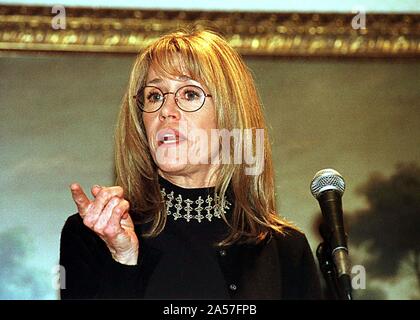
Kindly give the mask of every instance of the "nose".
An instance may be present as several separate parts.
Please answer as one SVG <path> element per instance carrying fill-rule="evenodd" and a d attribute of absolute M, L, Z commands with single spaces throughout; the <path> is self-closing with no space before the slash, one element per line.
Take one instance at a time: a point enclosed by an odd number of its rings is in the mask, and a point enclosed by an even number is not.
<path fill-rule="evenodd" d="M 180 118 L 180 110 L 177 105 L 175 96 L 173 93 L 169 92 L 168 94 L 167 92 L 165 99 L 161 108 L 159 111 L 159 116 L 161 120 L 164 120 L 168 118 L 173 118 L 171 119 L 179 120 Z"/>

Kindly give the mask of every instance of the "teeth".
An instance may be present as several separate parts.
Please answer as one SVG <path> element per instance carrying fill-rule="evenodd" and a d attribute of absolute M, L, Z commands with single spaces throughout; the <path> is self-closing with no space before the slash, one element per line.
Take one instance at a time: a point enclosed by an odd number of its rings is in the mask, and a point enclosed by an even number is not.
<path fill-rule="evenodd" d="M 171 139 L 173 140 L 165 140 L 162 142 L 166 144 L 167 143 L 171 143 L 176 142 L 176 139 Z"/>
<path fill-rule="evenodd" d="M 165 143 L 171 143 L 176 142 L 177 139 L 175 135 L 171 134 L 165 134 L 163 137 L 162 142 Z"/>

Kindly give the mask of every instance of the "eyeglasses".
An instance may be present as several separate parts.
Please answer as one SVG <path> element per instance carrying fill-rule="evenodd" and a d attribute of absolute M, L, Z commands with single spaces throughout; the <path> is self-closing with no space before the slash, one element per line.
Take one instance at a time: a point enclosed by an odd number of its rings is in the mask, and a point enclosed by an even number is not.
<path fill-rule="evenodd" d="M 186 112 L 194 112 L 199 110 L 204 104 L 207 97 L 213 97 L 209 94 L 206 94 L 202 88 L 194 85 L 188 85 L 179 88 L 176 92 L 169 92 L 163 93 L 159 88 L 152 86 L 146 86 L 139 89 L 138 94 L 132 97 L 137 100 L 136 101 L 137 106 L 144 112 L 151 113 L 158 111 L 163 105 L 166 100 L 166 96 L 169 94 L 174 94 L 177 106 L 182 110 Z"/>

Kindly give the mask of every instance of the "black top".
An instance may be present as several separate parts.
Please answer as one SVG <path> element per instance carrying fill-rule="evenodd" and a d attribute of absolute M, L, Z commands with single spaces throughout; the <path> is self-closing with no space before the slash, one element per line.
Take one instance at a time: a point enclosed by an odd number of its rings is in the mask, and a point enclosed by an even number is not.
<path fill-rule="evenodd" d="M 168 298 L 173 299 L 225 299 L 229 298 L 221 269 L 218 262 L 216 243 L 222 240 L 228 231 L 226 224 L 220 216 L 220 210 L 215 210 L 214 188 L 200 188 L 188 189 L 177 186 L 160 177 L 161 190 L 168 209 L 168 216 L 164 231 L 152 241 L 155 248 L 161 251 L 161 257 L 149 281 L 144 297 L 156 299 Z M 225 207 L 225 214 L 230 214 L 231 208 Z"/>
<path fill-rule="evenodd" d="M 228 219 L 232 211 L 234 200 L 227 198 L 222 208 L 214 198 L 214 188 L 200 188 L 188 189 L 177 186 L 160 177 L 161 192 L 167 207 L 167 221 L 164 231 L 155 238 L 141 238 L 143 226 L 136 225 L 136 232 L 139 238 L 140 245 L 138 266 L 123 265 L 113 260 L 109 251 L 104 242 L 92 231 L 86 227 L 78 214 L 71 216 L 66 222 L 61 235 L 60 264 L 64 266 L 66 289 L 61 290 L 61 299 L 88 298 L 135 298 L 158 299 L 320 299 L 320 287 L 313 257 L 306 239 L 302 233 L 289 229 L 287 235 L 275 235 L 263 243 L 256 245 L 238 245 L 222 248 L 215 245 L 228 233 L 228 227 L 221 217 L 221 210 Z"/>

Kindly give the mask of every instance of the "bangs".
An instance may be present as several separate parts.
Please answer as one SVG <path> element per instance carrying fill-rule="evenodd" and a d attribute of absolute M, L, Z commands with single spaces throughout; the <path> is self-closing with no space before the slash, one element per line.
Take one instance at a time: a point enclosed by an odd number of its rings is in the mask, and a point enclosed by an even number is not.
<path fill-rule="evenodd" d="M 149 63 L 149 67 L 153 67 L 156 72 L 166 77 L 175 78 L 182 76 L 187 76 L 196 81 L 201 82 L 207 85 L 209 84 L 211 76 L 211 70 L 208 66 L 208 60 L 203 49 L 198 43 L 193 43 L 184 37 L 180 36 L 173 36 L 165 38 L 160 41 L 150 49 L 148 56 Z"/>

